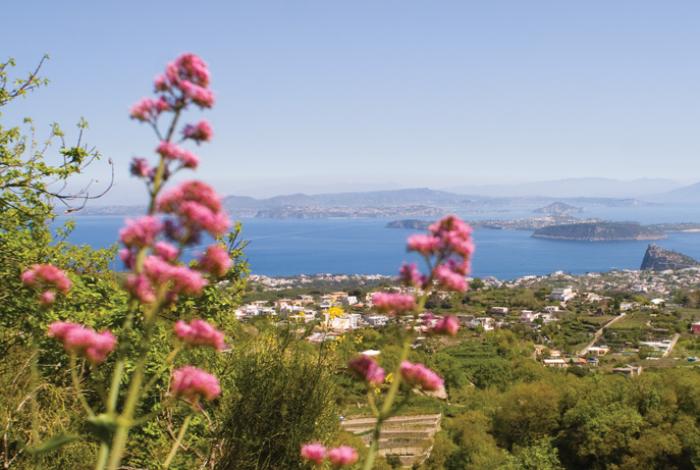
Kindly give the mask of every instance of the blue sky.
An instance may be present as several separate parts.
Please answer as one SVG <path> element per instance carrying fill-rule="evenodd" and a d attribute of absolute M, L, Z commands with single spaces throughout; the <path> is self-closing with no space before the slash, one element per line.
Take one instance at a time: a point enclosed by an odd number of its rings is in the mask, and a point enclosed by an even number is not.
<path fill-rule="evenodd" d="M 700 180 L 700 1 L 595 0 L 591 1 L 413 1 L 318 1 L 291 0 L 233 2 L 126 1 L 114 2 L 13 2 L 3 7 L 2 56 L 15 56 L 21 70 L 29 70 L 45 51 L 52 56 L 44 71 L 52 84 L 3 114 L 5 124 L 29 114 L 42 126 L 56 120 L 67 128 L 82 115 L 91 123 L 88 139 L 117 164 L 117 185 L 110 198 L 127 202 L 137 194 L 126 173 L 132 155 L 146 155 L 155 145 L 150 131 L 127 118 L 129 105 L 150 92 L 152 78 L 170 60 L 184 50 L 198 53 L 210 64 L 218 105 L 205 115 L 214 125 L 216 140 L 198 150 L 203 162 L 198 177 L 213 181 L 224 193 L 260 195 L 297 191 L 306 192 L 412 186 L 450 187 L 458 185 L 590 176 L 621 178 L 653 177 Z"/>

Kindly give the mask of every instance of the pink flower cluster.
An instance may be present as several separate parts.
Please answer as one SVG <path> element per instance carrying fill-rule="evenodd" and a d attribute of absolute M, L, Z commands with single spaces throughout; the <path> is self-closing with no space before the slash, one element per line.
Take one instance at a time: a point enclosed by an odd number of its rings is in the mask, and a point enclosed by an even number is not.
<path fill-rule="evenodd" d="M 120 230 L 120 241 L 127 247 L 133 247 L 142 248 L 150 246 L 155 242 L 156 238 L 161 231 L 163 227 L 162 223 L 155 217 L 151 216 L 144 216 L 134 220 L 130 219 L 126 220 L 126 226 Z"/>
<path fill-rule="evenodd" d="M 472 231 L 471 227 L 454 215 L 449 215 L 429 226 L 429 234 L 420 234 L 409 237 L 407 243 L 407 250 L 419 253 L 425 257 L 434 259 L 431 277 L 422 276 L 413 265 L 407 265 L 401 268 L 400 279 L 407 285 L 425 288 L 427 283 L 432 280 L 444 289 L 461 292 L 467 290 L 467 282 L 466 277 L 470 271 L 470 260 L 475 248 L 471 237 Z"/>
<path fill-rule="evenodd" d="M 400 372 L 404 380 L 410 385 L 417 386 L 426 391 L 433 391 L 441 389 L 444 385 L 443 380 L 434 372 L 422 364 L 418 363 L 415 364 L 408 361 L 403 361 L 400 366 Z"/>
<path fill-rule="evenodd" d="M 198 143 L 202 142 L 206 142 L 210 141 L 213 136 L 213 130 L 209 122 L 205 120 L 202 120 L 195 125 L 189 124 L 184 127 L 182 132 L 185 139 L 190 139 Z"/>
<path fill-rule="evenodd" d="M 349 446 L 340 446 L 336 448 L 328 449 L 320 443 L 309 443 L 302 445 L 300 453 L 302 458 L 317 465 L 322 465 L 326 459 L 336 468 L 352 465 L 358 461 L 358 454 L 356 450 Z"/>
<path fill-rule="evenodd" d="M 194 405 L 198 404 L 200 398 L 210 401 L 218 397 L 221 393 L 221 389 L 217 378 L 206 372 L 193 366 L 185 366 L 173 371 L 171 382 L 171 391 L 174 396 L 182 398 Z"/>
<path fill-rule="evenodd" d="M 193 153 L 171 142 L 166 141 L 162 141 L 156 149 L 156 152 L 164 158 L 168 160 L 178 160 L 184 168 L 196 169 L 199 164 L 199 157 Z"/>
<path fill-rule="evenodd" d="M 208 88 L 210 80 L 210 76 L 208 68 L 205 62 L 199 57 L 190 53 L 186 53 L 167 65 L 164 75 L 157 76 L 154 82 L 156 92 L 169 92 L 173 93 L 178 89 L 181 93 L 179 99 L 183 102 L 190 101 L 203 108 L 209 108 L 213 106 L 214 102 L 214 96 L 212 91 Z"/>
<path fill-rule="evenodd" d="M 95 364 L 101 363 L 106 359 L 107 355 L 113 351 L 116 345 L 116 338 L 111 332 L 107 331 L 98 333 L 94 330 L 75 323 L 57 321 L 50 324 L 48 332 L 49 336 L 55 338 L 63 343 L 65 349 L 69 352 L 83 356 Z"/>
<path fill-rule="evenodd" d="M 219 245 L 210 245 L 199 260 L 198 264 L 198 268 L 215 276 L 220 277 L 225 275 L 232 266 L 232 262 L 226 249 Z"/>
<path fill-rule="evenodd" d="M 397 315 L 408 312 L 413 311 L 416 307 L 415 297 L 413 295 L 397 293 L 391 293 L 379 292 L 372 295 L 372 304 L 378 311 L 388 313 L 393 315 Z"/>
<path fill-rule="evenodd" d="M 455 336 L 457 333 L 460 327 L 458 319 L 455 316 L 449 315 L 440 318 L 432 328 L 432 332 L 438 334 L 443 334 L 451 336 Z"/>
<path fill-rule="evenodd" d="M 175 335 L 184 342 L 192 346 L 209 346 L 217 350 L 222 350 L 226 348 L 224 340 L 224 334 L 205 321 L 200 319 L 194 319 L 189 324 L 184 321 L 180 320 L 175 323 L 174 328 Z"/>
<path fill-rule="evenodd" d="M 158 256 L 152 255 L 145 258 L 143 267 L 145 273 L 153 283 L 160 285 L 171 283 L 170 293 L 183 293 L 187 295 L 195 295 L 199 294 L 207 283 L 200 273 L 182 265 L 175 265 L 168 262 Z"/>
<path fill-rule="evenodd" d="M 55 300 L 55 296 L 56 290 L 66 295 L 71 288 L 72 284 L 67 275 L 60 269 L 50 264 L 35 264 L 21 274 L 21 282 L 26 286 L 42 291 L 39 298 L 40 303 L 44 305 L 51 305 Z"/>
<path fill-rule="evenodd" d="M 141 121 L 148 122 L 154 122 L 160 114 L 171 109 L 171 105 L 164 96 L 157 99 L 143 98 L 131 107 L 130 114 L 131 118 Z"/>
<path fill-rule="evenodd" d="M 385 378 L 385 372 L 374 359 L 366 355 L 362 354 L 349 361 L 348 366 L 350 370 L 354 372 L 356 376 L 370 384 L 379 385 L 383 383 Z"/>
<path fill-rule="evenodd" d="M 165 259 L 157 255 L 150 255 L 145 258 L 143 265 L 143 273 L 138 274 L 133 273 L 128 276 L 125 285 L 128 291 L 142 303 L 153 303 L 156 299 L 156 286 L 168 285 L 167 301 L 174 301 L 179 293 L 192 296 L 200 294 L 203 288 L 207 285 L 207 281 L 199 272 L 192 270 L 185 266 L 170 263 L 176 256 L 175 248 L 165 242 L 159 242 L 154 250 L 157 254 L 159 252 L 169 257 Z M 127 253 L 125 264 L 128 266 L 132 264 L 133 252 L 122 250 L 122 254 Z"/>
<path fill-rule="evenodd" d="M 158 209 L 164 213 L 176 215 L 179 220 L 179 225 L 170 225 L 168 236 L 187 242 L 191 240 L 196 240 L 196 235 L 202 230 L 209 232 L 213 236 L 219 236 L 225 233 L 230 226 L 230 222 L 222 208 L 220 199 L 212 187 L 200 181 L 187 181 L 163 194 L 158 201 Z M 182 228 L 186 229 L 186 233 L 182 234 Z"/>

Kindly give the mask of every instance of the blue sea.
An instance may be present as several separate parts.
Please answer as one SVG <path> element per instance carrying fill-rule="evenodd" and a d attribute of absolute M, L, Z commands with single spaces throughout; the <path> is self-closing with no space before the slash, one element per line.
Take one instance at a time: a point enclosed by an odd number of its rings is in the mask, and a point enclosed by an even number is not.
<path fill-rule="evenodd" d="M 242 237 L 250 242 L 246 252 L 253 273 L 274 276 L 323 273 L 394 274 L 404 260 L 415 260 L 405 250 L 405 239 L 412 231 L 384 227 L 389 220 L 372 219 L 277 220 L 265 219 L 244 219 Z M 548 274 L 559 270 L 575 274 L 608 271 L 612 269 L 639 269 L 648 242 L 577 242 L 534 239 L 528 231 L 477 229 L 474 234 L 477 249 L 473 259 L 473 276 L 494 276 L 500 279 L 510 279 L 529 274 Z M 633 220 L 645 223 L 700 221 L 700 210 L 693 207 L 674 208 L 660 207 L 607 209 L 598 212 L 586 211 L 585 217 L 598 217 L 610 220 Z M 75 216 L 77 226 L 69 239 L 74 243 L 105 247 L 116 242 L 118 230 L 123 224 L 123 217 L 101 216 Z M 700 259 L 700 233 L 671 233 L 668 238 L 654 243 Z M 533 214 L 479 214 L 479 218 L 506 218 L 527 217 Z"/>

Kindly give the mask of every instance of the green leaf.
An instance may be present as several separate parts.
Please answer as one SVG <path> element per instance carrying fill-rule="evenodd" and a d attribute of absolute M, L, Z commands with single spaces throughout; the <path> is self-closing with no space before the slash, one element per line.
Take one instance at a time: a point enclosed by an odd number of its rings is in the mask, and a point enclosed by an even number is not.
<path fill-rule="evenodd" d="M 67 444 L 74 442 L 80 438 L 78 435 L 63 433 L 57 435 L 37 446 L 33 447 L 27 449 L 28 453 L 35 455 L 44 454 L 55 450 Z"/>

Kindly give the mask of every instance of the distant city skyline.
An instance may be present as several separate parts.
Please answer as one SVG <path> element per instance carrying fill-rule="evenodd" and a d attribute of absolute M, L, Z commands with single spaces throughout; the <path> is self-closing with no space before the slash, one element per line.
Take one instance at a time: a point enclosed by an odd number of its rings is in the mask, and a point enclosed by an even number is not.
<path fill-rule="evenodd" d="M 115 161 L 116 186 L 106 201 L 131 203 L 141 196 L 127 172 L 130 157 L 152 153 L 153 139 L 148 128 L 128 120 L 128 106 L 151 91 L 150 79 L 178 54 L 188 50 L 199 54 L 210 64 L 218 105 L 205 115 L 215 127 L 215 142 L 197 149 L 203 163 L 197 177 L 213 181 L 222 192 L 260 197 L 293 192 L 309 193 L 426 187 L 445 189 L 462 186 L 530 182 L 582 177 L 673 179 L 684 185 L 700 180 L 700 62 L 695 51 L 700 38 L 698 2 L 610 1 L 569 2 L 541 1 L 460 2 L 374 1 L 217 2 L 194 8 L 190 2 L 126 2 L 81 3 L 79 8 L 67 8 L 65 3 L 47 2 L 39 8 L 16 2 L 3 8 L 9 19 L 0 31 L 5 57 L 17 58 L 17 72 L 28 72 L 46 51 L 52 57 L 42 72 L 52 83 L 2 113 L 2 124 L 8 127 L 27 115 L 34 118 L 40 131 L 56 120 L 72 135 L 73 125 L 82 115 L 91 123 L 86 139 Z M 103 182 L 107 175 L 104 166 L 94 172 Z"/>

